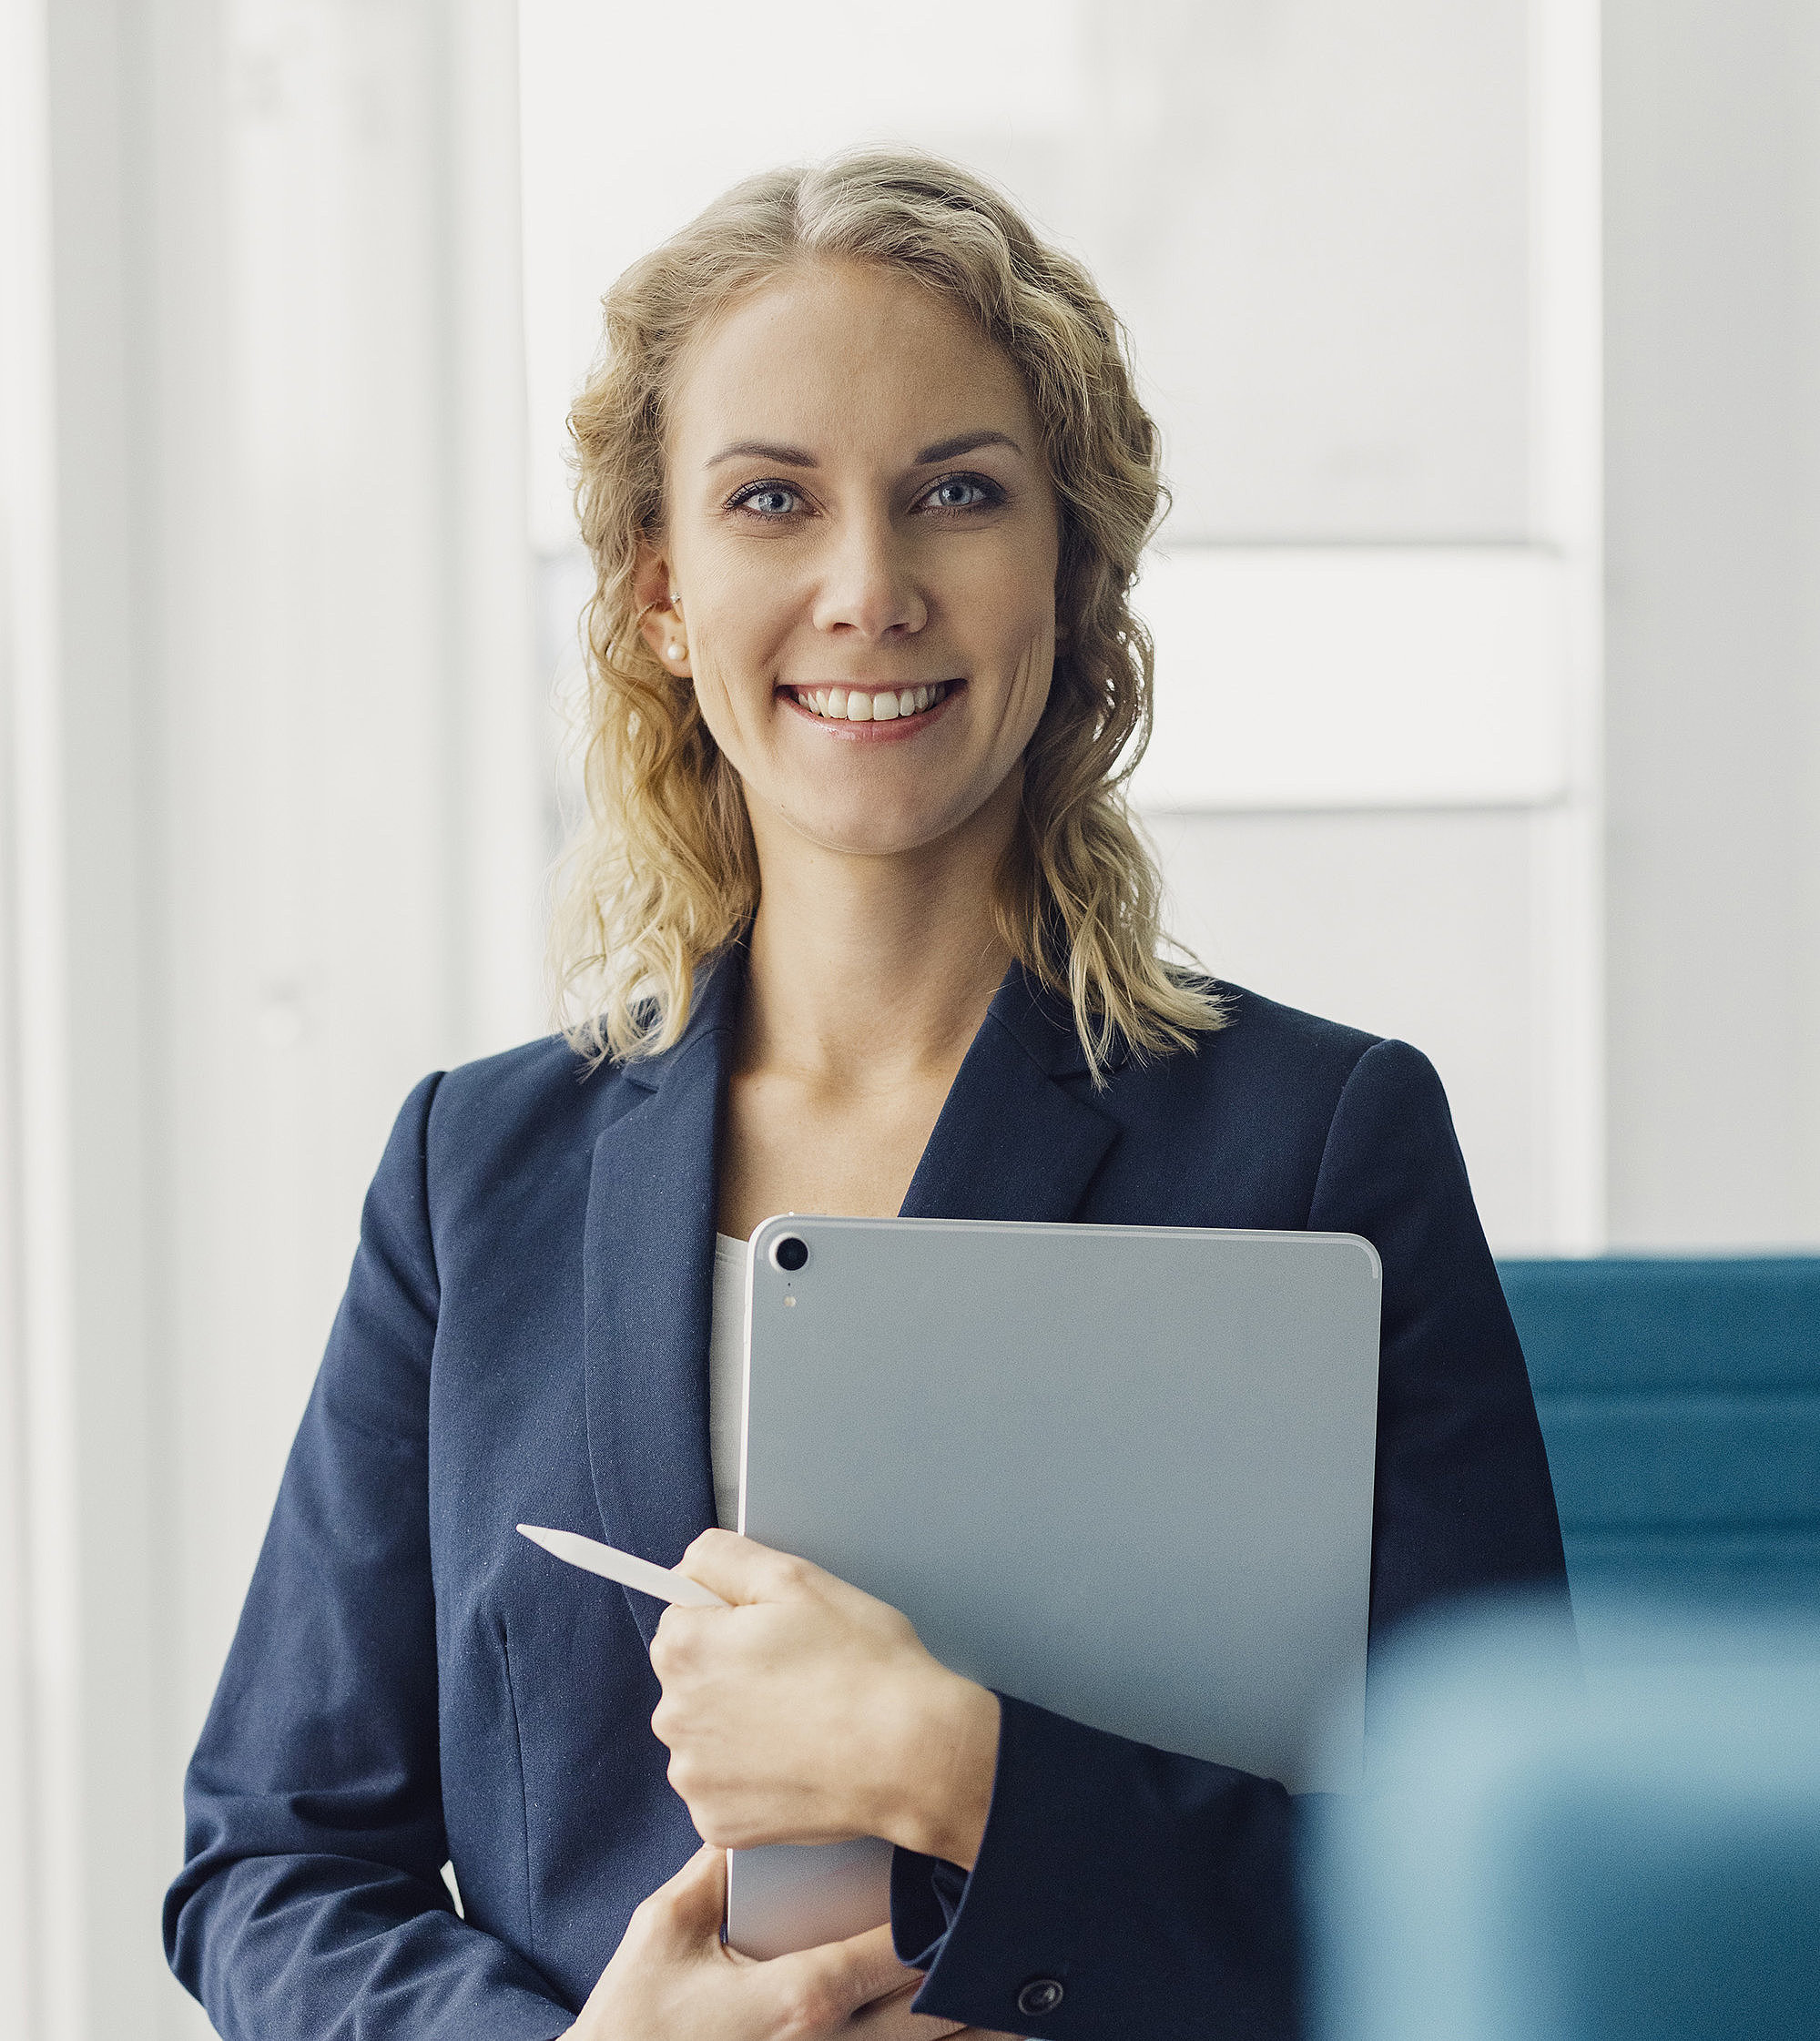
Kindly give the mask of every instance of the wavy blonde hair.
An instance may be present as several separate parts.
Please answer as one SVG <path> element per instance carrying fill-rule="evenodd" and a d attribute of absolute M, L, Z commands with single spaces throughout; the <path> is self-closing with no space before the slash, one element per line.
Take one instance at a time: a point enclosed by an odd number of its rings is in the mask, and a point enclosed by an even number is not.
<path fill-rule="evenodd" d="M 595 571 L 595 591 L 585 611 L 586 817 L 567 851 L 552 929 L 552 972 L 569 1041 L 594 1059 L 639 1057 L 672 1046 L 686 1026 L 696 972 L 740 938 L 758 905 L 758 868 L 739 777 L 707 731 L 689 681 L 670 675 L 644 641 L 633 585 L 638 542 L 663 533 L 666 409 L 692 341 L 735 301 L 794 264 L 819 259 L 870 262 L 907 274 L 962 309 L 1021 371 L 1038 423 L 1061 515 L 1055 667 L 1047 705 L 1025 754 L 1021 819 L 997 878 L 996 924 L 1011 953 L 1045 989 L 1067 1000 L 1095 1081 L 1120 1046 L 1139 1058 L 1184 1047 L 1224 1019 L 1213 990 L 1160 960 L 1159 876 L 1126 808 L 1125 784 L 1150 736 L 1154 647 L 1128 602 L 1143 548 L 1164 506 L 1156 427 L 1137 397 L 1124 330 L 1080 262 L 1042 241 L 1007 198 L 968 171 L 920 152 L 866 151 L 745 180 L 618 279 L 605 298 L 603 348 L 571 411 L 579 524 Z"/>

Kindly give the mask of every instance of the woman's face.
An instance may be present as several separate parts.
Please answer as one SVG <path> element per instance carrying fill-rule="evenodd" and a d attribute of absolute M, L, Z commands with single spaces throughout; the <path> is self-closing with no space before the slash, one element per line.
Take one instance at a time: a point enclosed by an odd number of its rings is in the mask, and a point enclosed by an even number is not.
<path fill-rule="evenodd" d="M 646 639 L 673 673 L 691 675 L 707 727 L 741 777 L 762 852 L 778 824 L 829 850 L 883 856 L 916 848 L 1014 806 L 1018 763 L 1046 704 L 1054 655 L 1058 513 L 1033 420 L 1017 371 L 960 310 L 903 276 L 874 266 L 819 260 L 795 268 L 730 310 L 702 338 L 674 394 L 667 455 L 668 532 L 640 561 Z"/>

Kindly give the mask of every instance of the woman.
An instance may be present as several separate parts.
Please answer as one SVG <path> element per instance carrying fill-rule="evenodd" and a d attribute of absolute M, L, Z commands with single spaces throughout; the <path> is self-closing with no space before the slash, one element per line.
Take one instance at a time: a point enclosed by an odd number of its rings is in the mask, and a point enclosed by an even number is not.
<path fill-rule="evenodd" d="M 189 1859 L 167 1907 L 172 1963 L 228 2036 L 469 2035 L 513 2041 L 944 2034 L 1285 2036 L 1296 2026 L 1292 1803 L 1276 1782 L 1144 1748 L 987 1692 L 935 1664 L 896 1613 L 831 1578 L 714 1528 L 735 1475 L 725 1340 L 711 1340 L 717 1254 L 778 1210 L 1357 1231 L 1383 1257 L 1384 1314 L 1372 1635 L 1426 1602 L 1493 1584 L 1563 1582 L 1559 1531 L 1527 1380 L 1434 1073 L 1416 1052 L 1164 967 L 1153 870 L 1124 812 L 1121 774 L 1148 726 L 1149 648 L 1126 597 L 1160 499 L 1154 427 L 1136 400 L 1115 321 L 1084 274 L 974 178 L 930 158 L 870 155 L 742 185 L 614 287 L 602 358 L 574 410 L 581 517 L 592 555 L 590 812 L 557 941 L 582 1020 L 560 1038 L 425 1081 L 406 1103 L 367 1203 L 360 1252 L 189 1782 Z M 721 1846 L 863 1833 L 896 1843 L 891 1929 L 770 1965 L 720 1946 Z M 511 1533 L 521 1518 L 577 1528 L 696 1574 L 735 1607 L 672 1611 L 563 1569 Z"/>

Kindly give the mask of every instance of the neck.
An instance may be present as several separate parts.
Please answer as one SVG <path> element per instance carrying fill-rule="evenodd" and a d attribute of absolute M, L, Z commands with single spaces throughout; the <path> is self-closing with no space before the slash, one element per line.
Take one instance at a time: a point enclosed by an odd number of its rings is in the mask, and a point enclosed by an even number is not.
<path fill-rule="evenodd" d="M 762 899 L 753 925 L 738 1061 L 747 1071 L 788 1065 L 837 1090 L 871 1091 L 919 1076 L 952 1076 L 1012 960 L 992 919 L 996 869 L 1015 823 L 1020 790 L 1015 776 L 965 827 L 937 843 L 894 856 L 851 856 L 766 829 L 757 832 Z"/>

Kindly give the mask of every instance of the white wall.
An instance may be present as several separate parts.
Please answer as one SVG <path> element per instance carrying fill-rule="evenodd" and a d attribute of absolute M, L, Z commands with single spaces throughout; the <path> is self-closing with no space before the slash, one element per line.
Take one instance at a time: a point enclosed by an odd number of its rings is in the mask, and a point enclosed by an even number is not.
<path fill-rule="evenodd" d="M 6 1326 L 8 1389 L 21 1426 L 14 1603 L 24 1732 L 21 1831 L 5 1847 L 6 1907 L 26 1928 L 5 1986 L 26 2032 L 57 2037 L 135 2025 L 148 2014 L 156 1981 L 152 1918 L 158 1821 L 158 1547 L 150 1535 L 153 1254 L 147 1187 L 150 1132 L 142 1081 L 147 1060 L 149 936 L 142 623 L 156 584 L 144 547 L 144 469 L 134 457 L 142 361 L 128 340 L 139 270 L 125 51 L 107 10 L 77 0 L 56 15 L 8 21 L 6 256 L 5 582 L 7 1071 L 15 1227 L 8 1256 L 16 1290 Z M 127 1925 L 114 1964 L 88 1959 Z"/>
<path fill-rule="evenodd" d="M 1084 251 L 1133 332 L 1167 437 L 1179 541 L 1510 540 L 1530 533 L 1529 104 L 1530 10 L 1525 0 L 1278 1 L 1239 6 L 1129 0 L 932 0 L 909 36 L 893 10 L 807 0 L 759 11 L 732 0 L 681 0 L 661 11 L 569 0 L 525 0 L 529 260 L 540 530 L 556 545 L 569 532 L 555 430 L 574 371 L 597 339 L 596 296 L 625 263 L 741 174 L 861 140 L 915 138 L 1001 177 L 1053 229 Z M 705 54 L 673 91 L 617 91 L 605 117 L 599 81 L 658 76 L 682 46 Z"/>
<path fill-rule="evenodd" d="M 1742 8 L 1703 0 L 1610 0 L 1606 9 L 1609 649 L 1611 1209 L 1613 1241 L 1655 1246 L 1820 1245 L 1820 14 L 1808 0 L 1761 0 Z"/>
<path fill-rule="evenodd" d="M 8 10 L 11 178 L 0 196 L 6 256 L 43 254 L 42 289 L 13 296 L 4 327 L 6 451 L 45 456 L 5 465 L 5 896 L 0 902 L 14 1307 L 0 1328 L 18 1509 L 5 1541 L 10 1763 L 23 1753 L 25 1833 L 4 1851 L 0 1911 L 29 1928 L 2 1982 L 32 2039 L 207 2031 L 162 1966 L 158 1904 L 181 1854 L 178 1780 L 214 1681 L 351 1254 L 363 1188 L 402 1094 L 424 1071 L 541 1031 L 540 896 L 549 728 L 534 665 L 525 523 L 514 18 L 507 0 L 21 0 Z"/>
<path fill-rule="evenodd" d="M 169 610 L 159 676 L 166 1037 L 161 1067 L 171 1335 L 182 1393 L 183 1506 L 197 1649 L 185 1660 L 184 1719 L 207 1705 L 209 1650 L 224 1637 L 346 1271 L 365 1184 L 396 1107 L 423 1071 L 542 1031 L 539 919 L 546 729 L 531 661 L 530 578 L 524 546 L 513 21 L 509 6 L 264 0 L 227 9 L 210 138 L 218 181 L 194 196 L 219 234 L 185 302 L 213 302 L 209 361 L 183 353 L 163 413 L 182 425 L 182 452 L 160 462 L 168 529 L 192 535 L 192 550 L 167 572 Z"/>
<path fill-rule="evenodd" d="M 1546 991 L 1530 969 L 1538 912 L 1530 817 L 1521 809 L 1472 810 L 1154 816 L 1150 827 L 1163 852 L 1181 937 L 1235 981 L 1315 1012 L 1341 1013 L 1359 1027 L 1418 1041 L 1446 1077 L 1487 1231 L 1496 1239 L 1525 1239 L 1549 1198 L 1537 1128 L 1547 1128 L 1548 1061 L 1537 1050 Z M 1385 895 L 1396 899 L 1399 919 L 1427 932 L 1423 942 L 1386 943 Z M 1308 923 L 1317 916 L 1321 940 L 1310 940 Z"/>

